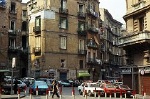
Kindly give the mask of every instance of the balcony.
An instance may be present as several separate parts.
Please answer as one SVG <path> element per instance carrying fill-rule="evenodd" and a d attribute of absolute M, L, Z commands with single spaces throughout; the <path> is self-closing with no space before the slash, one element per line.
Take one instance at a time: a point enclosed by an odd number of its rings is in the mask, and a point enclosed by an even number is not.
<path fill-rule="evenodd" d="M 93 39 L 89 39 L 91 40 L 88 40 L 87 45 L 88 48 L 97 49 L 98 47 L 96 43 Z"/>
<path fill-rule="evenodd" d="M 14 46 L 9 46 L 8 48 L 8 52 L 11 53 L 17 53 L 18 51 L 18 49 Z"/>
<path fill-rule="evenodd" d="M 86 55 L 87 54 L 87 50 L 83 50 L 79 49 L 78 51 L 79 55 Z"/>
<path fill-rule="evenodd" d="M 34 53 L 41 53 L 41 47 L 34 47 L 33 50 Z"/>
<path fill-rule="evenodd" d="M 16 15 L 17 14 L 17 10 L 15 9 L 11 9 L 11 6 L 9 9 L 9 13 L 12 14 Z"/>
<path fill-rule="evenodd" d="M 121 40 L 118 42 L 120 42 L 119 45 L 122 46 L 133 45 L 134 44 L 146 42 L 148 40 L 150 40 L 150 32 L 148 31 L 142 31 L 144 32 L 134 33 L 130 34 L 132 35 L 127 35 L 119 39 Z"/>
<path fill-rule="evenodd" d="M 91 33 L 93 33 L 97 34 L 98 32 L 98 28 L 97 28 L 94 26 L 88 25 L 88 26 L 87 30 Z"/>
<path fill-rule="evenodd" d="M 87 63 L 90 64 L 99 64 L 96 59 L 97 58 L 88 58 L 88 59 Z"/>
<path fill-rule="evenodd" d="M 78 12 L 78 18 L 86 18 L 86 14 L 83 12 Z"/>
<path fill-rule="evenodd" d="M 99 14 L 92 9 L 87 9 L 87 14 L 92 16 L 94 18 L 98 18 L 99 16 Z"/>
<path fill-rule="evenodd" d="M 36 32 L 41 32 L 41 27 L 39 26 L 35 26 L 37 27 L 33 27 L 33 32 L 38 33 Z"/>
<path fill-rule="evenodd" d="M 1 4 L 0 2 L 0 9 L 6 9 L 6 4 Z"/>
<path fill-rule="evenodd" d="M 12 29 L 8 30 L 9 37 L 10 36 L 16 36 L 17 34 L 16 30 L 10 30 Z"/>
<path fill-rule="evenodd" d="M 133 10 L 134 11 L 139 9 L 143 9 L 141 8 L 145 7 L 145 5 L 146 1 L 142 0 L 137 3 L 133 5 L 132 4 Z"/>
<path fill-rule="evenodd" d="M 85 30 L 78 29 L 77 31 L 79 36 L 86 36 L 87 34 Z"/>
<path fill-rule="evenodd" d="M 68 14 L 68 9 L 64 8 L 59 8 L 59 13 L 64 14 Z"/>

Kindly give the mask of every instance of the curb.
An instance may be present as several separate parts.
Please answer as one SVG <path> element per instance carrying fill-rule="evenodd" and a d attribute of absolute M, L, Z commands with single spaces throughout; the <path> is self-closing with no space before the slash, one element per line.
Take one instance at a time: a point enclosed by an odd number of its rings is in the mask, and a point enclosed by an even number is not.
<path fill-rule="evenodd" d="M 15 97 L 11 97 L 1 98 L 2 99 L 18 99 L 18 96 L 13 96 Z M 24 95 L 22 96 L 20 96 L 20 98 L 24 98 L 26 96 Z"/>

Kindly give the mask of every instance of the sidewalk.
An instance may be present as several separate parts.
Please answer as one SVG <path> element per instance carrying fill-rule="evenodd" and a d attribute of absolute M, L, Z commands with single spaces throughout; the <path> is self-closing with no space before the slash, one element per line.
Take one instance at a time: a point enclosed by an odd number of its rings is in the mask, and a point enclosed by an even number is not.
<path fill-rule="evenodd" d="M 135 99 L 143 99 L 143 97 L 142 95 L 138 94 L 136 94 L 136 96 L 137 98 Z M 144 98 L 145 99 L 150 99 L 150 96 L 148 95 L 147 94 Z"/>
<path fill-rule="evenodd" d="M 18 95 L 16 94 L 12 94 L 14 95 L 1 95 L 1 99 L 18 99 Z M 25 94 L 21 92 L 20 97 L 21 98 L 25 97 Z"/>

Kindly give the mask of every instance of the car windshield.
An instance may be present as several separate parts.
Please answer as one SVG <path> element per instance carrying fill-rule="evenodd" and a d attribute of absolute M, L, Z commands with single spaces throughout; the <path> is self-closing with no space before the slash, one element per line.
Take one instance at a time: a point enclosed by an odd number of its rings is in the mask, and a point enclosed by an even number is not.
<path fill-rule="evenodd" d="M 120 85 L 121 88 L 126 89 L 131 89 L 126 85 Z"/>
<path fill-rule="evenodd" d="M 35 86 L 39 86 L 46 85 L 46 82 L 42 81 L 36 81 L 35 84 Z"/>
<path fill-rule="evenodd" d="M 112 84 L 106 84 L 106 87 L 109 88 L 114 88 L 116 87 Z"/>
<path fill-rule="evenodd" d="M 90 87 L 101 87 L 97 84 L 90 84 Z"/>

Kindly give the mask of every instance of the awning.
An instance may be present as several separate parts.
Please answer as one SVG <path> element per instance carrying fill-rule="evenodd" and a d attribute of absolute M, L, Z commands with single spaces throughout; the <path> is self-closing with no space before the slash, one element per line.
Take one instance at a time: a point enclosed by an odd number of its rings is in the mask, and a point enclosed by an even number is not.
<path fill-rule="evenodd" d="M 89 77 L 91 75 L 87 72 L 80 72 L 79 74 L 78 72 L 78 77 Z"/>
<path fill-rule="evenodd" d="M 0 70 L 0 72 L 9 72 L 9 70 Z"/>

